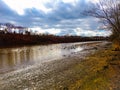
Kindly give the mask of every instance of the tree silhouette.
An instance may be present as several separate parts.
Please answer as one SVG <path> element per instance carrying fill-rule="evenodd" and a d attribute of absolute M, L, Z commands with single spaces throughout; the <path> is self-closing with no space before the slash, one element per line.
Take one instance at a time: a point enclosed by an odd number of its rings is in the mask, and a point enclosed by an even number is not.
<path fill-rule="evenodd" d="M 92 16 L 97 18 L 100 19 L 107 29 L 112 31 L 111 40 L 115 43 L 113 44 L 118 44 L 119 47 L 120 45 L 120 0 L 98 0 L 98 3 L 92 4 L 91 4 L 90 8 L 84 11 L 83 13 L 88 16 Z"/>

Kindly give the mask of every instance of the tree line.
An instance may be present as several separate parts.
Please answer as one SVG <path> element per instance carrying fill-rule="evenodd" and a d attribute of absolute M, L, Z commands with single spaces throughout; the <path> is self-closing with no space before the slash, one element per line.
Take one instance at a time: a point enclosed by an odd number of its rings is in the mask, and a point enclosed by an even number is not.
<path fill-rule="evenodd" d="M 107 37 L 98 37 L 100 36 L 93 37 L 89 37 L 73 36 L 57 36 L 48 34 L 34 35 L 24 34 L 26 35 L 21 34 L 7 33 L 5 34 L 0 34 L 0 46 L 14 46 L 25 45 L 29 45 L 44 44 L 48 44 L 59 43 L 63 43 L 78 42 L 91 41 L 95 41 L 106 40 L 109 38 Z"/>

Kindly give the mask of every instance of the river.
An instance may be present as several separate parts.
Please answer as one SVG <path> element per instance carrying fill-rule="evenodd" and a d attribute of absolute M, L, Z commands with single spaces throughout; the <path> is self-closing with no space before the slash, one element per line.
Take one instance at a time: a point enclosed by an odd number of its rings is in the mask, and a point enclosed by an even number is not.
<path fill-rule="evenodd" d="M 1 48 L 0 51 L 0 90 L 64 90 L 64 86 L 65 87 L 74 82 L 78 79 L 80 79 L 79 74 L 82 72 L 79 67 L 79 72 L 78 72 L 72 67 L 76 67 L 87 55 L 94 53 L 94 51 L 98 50 L 101 48 L 103 48 L 106 43 L 107 42 L 101 41 L 98 42 L 86 42 L 72 43 L 54 44 L 46 45 L 26 46 L 14 48 Z"/>
<path fill-rule="evenodd" d="M 14 48 L 1 48 L 0 51 L 0 73 L 4 73 L 17 70 L 24 67 L 24 68 L 32 65 L 38 64 L 42 64 L 42 63 L 50 61 L 64 58 L 68 56 L 72 53 L 74 53 L 82 50 L 84 48 L 80 46 L 82 45 L 80 44 L 84 44 L 80 42 L 81 43 L 70 43 L 56 44 L 44 45 L 30 46 L 26 46 Z"/>

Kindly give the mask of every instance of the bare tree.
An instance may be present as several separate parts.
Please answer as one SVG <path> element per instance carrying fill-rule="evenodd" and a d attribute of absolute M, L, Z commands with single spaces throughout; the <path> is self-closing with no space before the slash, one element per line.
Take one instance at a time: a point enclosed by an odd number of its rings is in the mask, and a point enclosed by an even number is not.
<path fill-rule="evenodd" d="M 85 10 L 85 12 L 84 12 L 86 15 L 95 17 L 100 19 L 102 22 L 107 28 L 107 29 L 112 31 L 112 35 L 110 35 L 114 38 L 111 40 L 116 41 L 117 41 L 117 43 L 119 42 L 120 44 L 120 0 L 99 0 L 98 3 L 92 4 L 91 5 L 89 9 Z"/>

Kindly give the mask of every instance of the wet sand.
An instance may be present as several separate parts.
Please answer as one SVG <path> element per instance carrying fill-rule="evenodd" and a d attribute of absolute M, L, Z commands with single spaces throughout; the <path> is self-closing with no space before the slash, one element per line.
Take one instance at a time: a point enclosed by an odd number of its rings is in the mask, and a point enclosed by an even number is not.
<path fill-rule="evenodd" d="M 87 44 L 87 43 L 81 45 L 85 48 L 82 51 L 78 52 L 71 53 L 71 54 L 67 56 L 63 56 L 65 57 L 64 59 L 56 60 L 48 62 L 42 63 L 44 64 L 39 64 L 32 66 L 8 73 L 4 74 L 0 74 L 0 90 L 67 90 L 67 88 L 66 87 L 73 83 L 77 80 L 81 78 L 83 78 L 78 75 L 82 72 L 80 68 L 79 71 L 79 72 L 74 70 L 73 67 L 74 67 L 83 61 L 84 59 L 85 58 L 96 51 L 99 50 L 104 47 L 105 44 L 107 44 L 107 42 L 93 42 L 95 43 L 91 43 Z"/>

